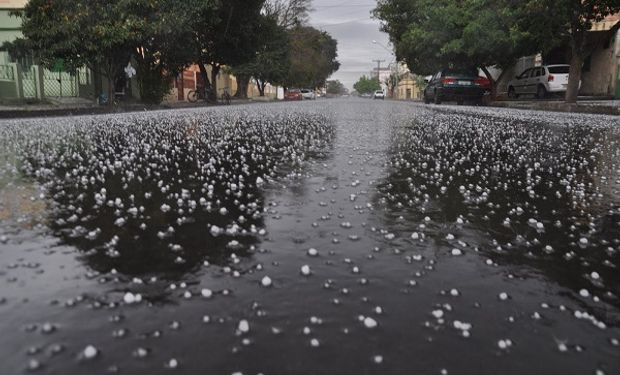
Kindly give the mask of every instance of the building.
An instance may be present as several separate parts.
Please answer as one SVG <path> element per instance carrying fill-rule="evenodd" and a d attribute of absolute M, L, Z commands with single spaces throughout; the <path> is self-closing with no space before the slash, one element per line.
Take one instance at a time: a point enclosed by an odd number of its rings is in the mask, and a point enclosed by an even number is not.
<path fill-rule="evenodd" d="M 582 70 L 582 84 L 580 93 L 584 95 L 607 96 L 614 96 L 620 100 L 620 23 L 620 13 L 608 17 L 604 20 L 594 24 L 589 34 L 589 41 L 593 47 L 593 50 L 585 60 Z"/>
<path fill-rule="evenodd" d="M 192 65 L 179 74 L 174 81 L 169 94 L 165 97 L 164 101 L 169 103 L 187 101 L 188 92 L 204 86 L 198 65 Z M 237 90 L 237 80 L 235 76 L 227 72 L 226 69 L 221 69 L 217 77 L 218 98 L 226 91 L 231 95 L 235 94 Z M 248 98 L 259 98 L 260 94 L 257 86 L 253 80 L 250 80 L 248 88 Z M 265 89 L 265 98 L 274 99 L 277 97 L 277 87 L 268 84 Z M 207 65 L 207 73 L 210 78 L 211 75 L 211 67 Z"/>
<path fill-rule="evenodd" d="M 397 86 L 395 91 L 396 99 L 401 100 L 422 100 L 423 90 L 420 85 L 418 77 L 410 72 L 408 71 L 401 75 Z"/>
<path fill-rule="evenodd" d="M 0 101 L 16 101 L 40 100 L 46 98 L 94 98 L 94 87 L 91 73 L 88 69 L 84 68 L 75 73 L 65 72 L 61 61 L 51 70 L 42 67 L 31 57 L 12 60 L 7 51 L 0 51 Z M 28 0 L 0 0 L 0 46 L 5 42 L 10 42 L 22 36 L 21 31 L 21 18 L 11 15 L 12 11 L 23 9 Z"/>

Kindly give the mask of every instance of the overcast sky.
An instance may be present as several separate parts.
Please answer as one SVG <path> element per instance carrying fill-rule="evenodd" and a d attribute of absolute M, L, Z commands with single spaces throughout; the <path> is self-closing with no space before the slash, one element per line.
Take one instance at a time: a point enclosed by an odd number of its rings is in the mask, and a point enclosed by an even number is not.
<path fill-rule="evenodd" d="M 371 12 L 376 5 L 376 0 L 313 0 L 313 6 L 314 10 L 311 14 L 311 25 L 328 32 L 338 41 L 338 59 L 341 64 L 340 70 L 333 75 L 331 79 L 339 79 L 349 90 L 361 75 L 368 75 L 377 64 L 371 60 L 379 59 L 384 61 L 382 67 L 395 59 L 389 52 L 378 44 L 373 44 L 371 41 L 375 40 L 384 46 L 390 47 L 387 35 L 379 30 L 379 21 L 371 18 Z"/>

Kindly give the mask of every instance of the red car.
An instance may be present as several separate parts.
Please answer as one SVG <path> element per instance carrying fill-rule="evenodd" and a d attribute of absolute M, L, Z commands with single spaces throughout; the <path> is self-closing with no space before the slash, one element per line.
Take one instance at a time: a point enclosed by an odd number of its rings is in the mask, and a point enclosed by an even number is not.
<path fill-rule="evenodd" d="M 284 100 L 289 101 L 299 101 L 303 100 L 303 96 L 301 90 L 299 89 L 290 89 L 286 91 L 284 96 Z"/>

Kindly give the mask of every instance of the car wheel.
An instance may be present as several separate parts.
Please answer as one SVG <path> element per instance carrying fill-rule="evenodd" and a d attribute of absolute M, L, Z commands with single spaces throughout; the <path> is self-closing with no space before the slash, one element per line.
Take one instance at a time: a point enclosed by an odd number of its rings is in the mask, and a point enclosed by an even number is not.
<path fill-rule="evenodd" d="M 440 105 L 441 103 L 441 98 L 440 94 L 436 91 L 435 90 L 434 97 L 434 104 Z"/>
<path fill-rule="evenodd" d="M 539 85 L 537 89 L 536 96 L 539 99 L 543 99 L 547 96 L 547 92 L 546 88 L 542 85 Z"/>
<path fill-rule="evenodd" d="M 515 90 L 514 87 L 510 86 L 508 90 L 508 97 L 512 99 L 517 99 L 518 97 L 518 95 Z"/>
<path fill-rule="evenodd" d="M 423 100 L 424 104 L 430 104 L 431 101 L 430 100 L 425 90 L 423 93 Z"/>
<path fill-rule="evenodd" d="M 462 99 L 458 99 L 457 101 L 457 105 L 459 105 L 459 106 L 464 104 L 464 100 Z"/>

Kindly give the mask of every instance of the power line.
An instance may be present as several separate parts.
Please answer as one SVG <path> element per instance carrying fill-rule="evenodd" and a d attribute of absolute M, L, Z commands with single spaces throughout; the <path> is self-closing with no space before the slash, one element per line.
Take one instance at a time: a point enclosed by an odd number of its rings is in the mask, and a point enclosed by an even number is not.
<path fill-rule="evenodd" d="M 381 68 L 381 63 L 387 61 L 385 60 L 372 60 L 372 61 L 377 63 L 377 77 L 379 80 L 380 76 Z"/>

